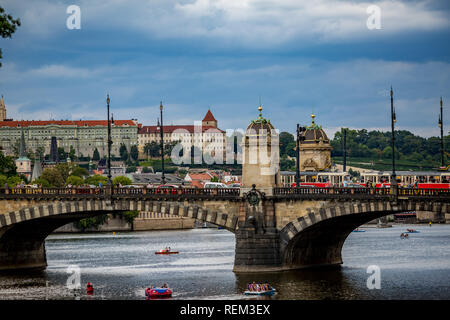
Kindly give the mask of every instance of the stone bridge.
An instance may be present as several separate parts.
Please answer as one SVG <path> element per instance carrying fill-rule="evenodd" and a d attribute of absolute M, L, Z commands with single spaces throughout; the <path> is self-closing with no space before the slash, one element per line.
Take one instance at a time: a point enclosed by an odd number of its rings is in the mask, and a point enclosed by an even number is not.
<path fill-rule="evenodd" d="M 352 230 L 373 219 L 400 212 L 419 210 L 432 211 L 443 215 L 450 212 L 450 190 L 397 189 L 392 195 L 390 189 L 348 188 L 283 188 L 259 189 L 255 187 L 244 189 L 161 189 L 157 188 L 87 189 L 0 189 L 0 270 L 27 268 L 46 268 L 45 239 L 52 231 L 65 224 L 85 218 L 108 213 L 136 210 L 184 216 L 221 226 L 236 234 L 235 272 L 273 271 L 323 265 L 338 265 L 342 263 L 341 250 L 345 240 Z"/>

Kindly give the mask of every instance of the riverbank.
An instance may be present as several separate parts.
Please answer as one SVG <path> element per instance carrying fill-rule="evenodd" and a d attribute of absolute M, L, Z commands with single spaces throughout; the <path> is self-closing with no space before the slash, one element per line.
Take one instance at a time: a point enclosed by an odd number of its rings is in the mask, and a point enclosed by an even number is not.
<path fill-rule="evenodd" d="M 134 218 L 132 223 L 128 222 L 121 216 L 108 215 L 107 220 L 102 224 L 96 227 L 90 227 L 83 230 L 80 229 L 75 222 L 67 224 L 55 230 L 53 233 L 86 233 L 109 232 L 140 231 L 165 230 L 177 230 L 190 229 L 194 228 L 194 224 L 195 220 L 190 218 L 173 216 L 160 214 L 148 213 L 142 212 L 144 213 L 139 213 L 138 217 Z"/>

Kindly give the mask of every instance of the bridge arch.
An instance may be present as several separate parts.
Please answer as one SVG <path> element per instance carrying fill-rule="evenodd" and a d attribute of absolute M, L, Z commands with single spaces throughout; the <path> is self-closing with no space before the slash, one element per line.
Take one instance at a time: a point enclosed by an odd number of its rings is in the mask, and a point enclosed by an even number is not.
<path fill-rule="evenodd" d="M 344 243 L 351 232 L 358 227 L 372 220 L 385 216 L 397 213 L 418 210 L 441 212 L 447 209 L 447 205 L 438 203 L 415 203 L 410 201 L 398 203 L 394 203 L 386 201 L 355 201 L 344 203 L 331 203 L 328 207 L 306 209 L 308 213 L 286 224 L 280 231 L 280 252 L 282 269 L 295 269 L 313 266 L 329 265 L 339 265 L 343 263 L 341 254 Z"/>
<path fill-rule="evenodd" d="M 75 200 L 53 201 L 38 205 L 34 205 L 0 215 L 0 269 L 43 268 L 47 267 L 45 251 L 45 240 L 49 234 L 58 228 L 66 224 L 83 219 L 109 213 L 137 210 L 193 218 L 220 226 L 234 233 L 238 227 L 237 219 L 235 215 L 214 210 L 215 206 L 207 202 L 199 203 L 186 201 L 182 202 L 161 200 L 154 201 L 130 199 L 121 199 L 114 201 L 103 199 L 88 199 L 86 200 Z"/>

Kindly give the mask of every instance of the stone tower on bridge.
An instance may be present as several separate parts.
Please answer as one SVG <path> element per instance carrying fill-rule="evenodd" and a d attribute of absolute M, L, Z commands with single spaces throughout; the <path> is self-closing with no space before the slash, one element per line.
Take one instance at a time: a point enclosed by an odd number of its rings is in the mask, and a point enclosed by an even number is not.
<path fill-rule="evenodd" d="M 260 268 L 266 270 L 279 267 L 280 263 L 278 232 L 276 226 L 275 207 L 265 202 L 265 197 L 274 195 L 274 188 L 280 186 L 279 143 L 279 136 L 271 122 L 262 116 L 262 107 L 260 104 L 258 118 L 252 121 L 247 128 L 244 138 L 244 149 L 242 169 L 242 183 L 241 194 L 246 200 L 241 205 L 236 236 L 236 246 L 234 272 L 256 271 Z"/>

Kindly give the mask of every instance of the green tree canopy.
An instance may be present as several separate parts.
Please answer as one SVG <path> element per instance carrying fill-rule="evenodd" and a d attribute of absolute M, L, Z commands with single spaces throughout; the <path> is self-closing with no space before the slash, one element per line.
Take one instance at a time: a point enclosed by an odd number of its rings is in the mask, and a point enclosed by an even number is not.
<path fill-rule="evenodd" d="M 16 169 L 17 169 L 14 161 L 12 157 L 8 156 L 4 156 L 2 152 L 0 152 L 0 174 L 4 175 L 7 177 L 14 176 L 17 174 Z"/>
<path fill-rule="evenodd" d="M 90 176 L 85 179 L 85 183 L 90 185 L 94 185 L 98 186 L 100 182 L 102 185 L 106 185 L 108 181 L 108 178 L 104 176 L 96 174 L 97 175 Z"/>
<path fill-rule="evenodd" d="M 101 160 L 100 159 L 100 155 L 99 152 L 97 148 L 95 148 L 93 153 L 92 160 L 97 161 Z"/>
<path fill-rule="evenodd" d="M 73 186 L 80 186 L 84 184 L 84 179 L 81 177 L 72 175 L 68 177 L 66 181 L 66 185 L 70 185 L 69 184 Z"/>
<path fill-rule="evenodd" d="M 128 160 L 129 156 L 128 151 L 125 145 L 126 144 L 121 144 L 119 151 L 121 160 L 124 161 Z"/>
<path fill-rule="evenodd" d="M 113 179 L 113 183 L 114 185 L 121 184 L 122 186 L 126 185 L 130 185 L 132 184 L 132 180 L 129 178 L 125 176 L 117 176 Z"/>
<path fill-rule="evenodd" d="M 31 183 L 38 185 L 38 186 L 42 186 L 44 188 L 50 188 L 51 186 L 51 185 L 47 180 L 42 178 L 43 177 L 40 177 L 36 179 Z"/>
<path fill-rule="evenodd" d="M 132 145 L 130 151 L 130 156 L 133 161 L 139 160 L 138 159 L 139 154 L 138 150 L 138 147 L 136 145 Z"/>
<path fill-rule="evenodd" d="M 0 36 L 3 38 L 11 38 L 13 33 L 16 31 L 17 27 L 21 25 L 20 19 L 15 19 L 9 14 L 5 13 L 5 11 L 1 6 L 0 8 Z M 0 59 L 2 59 L 2 51 L 0 48 Z M 2 64 L 0 61 L 0 66 L 1 68 Z"/>
<path fill-rule="evenodd" d="M 48 168 L 44 169 L 40 177 L 42 179 L 46 180 L 50 184 L 49 187 L 55 187 L 59 188 L 64 186 L 65 184 L 65 180 L 62 175 L 60 171 L 56 168 L 55 167 L 51 168 Z"/>
<path fill-rule="evenodd" d="M 144 153 L 149 156 L 152 157 L 156 157 L 160 156 L 160 152 L 161 148 L 160 144 L 154 141 L 151 142 L 144 145 Z"/>
<path fill-rule="evenodd" d="M 89 174 L 88 170 L 79 166 L 76 166 L 76 167 L 72 169 L 71 174 L 73 176 L 77 176 L 83 178 L 88 176 Z"/>

